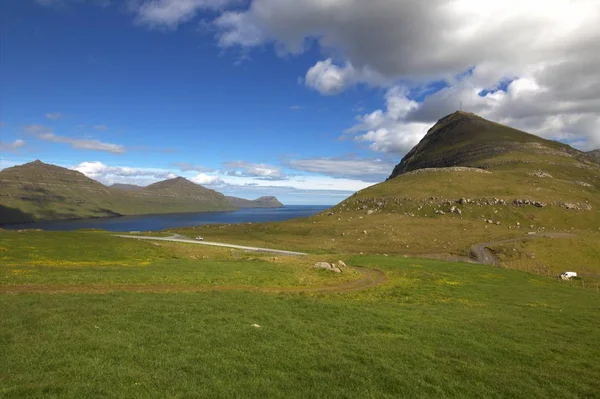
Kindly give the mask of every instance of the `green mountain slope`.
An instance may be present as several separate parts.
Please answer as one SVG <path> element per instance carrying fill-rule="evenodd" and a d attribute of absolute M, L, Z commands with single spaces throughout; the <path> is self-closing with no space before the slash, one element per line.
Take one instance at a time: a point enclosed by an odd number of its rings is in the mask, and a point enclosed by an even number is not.
<path fill-rule="evenodd" d="M 112 189 L 116 189 L 128 191 L 136 191 L 141 190 L 145 187 L 132 184 L 126 184 L 116 183 L 109 186 Z"/>
<path fill-rule="evenodd" d="M 484 119 L 475 115 L 458 112 L 441 119 L 395 169 L 390 179 L 360 191 L 326 212 L 311 218 L 280 223 L 220 228 L 203 226 L 202 235 L 212 240 L 223 240 L 260 246 L 267 242 L 272 246 L 301 251 L 404 254 L 449 257 L 469 257 L 474 244 L 524 238 L 518 243 L 506 242 L 502 245 L 491 245 L 505 266 L 557 271 L 561 269 L 587 270 L 600 275 L 600 165 L 580 151 L 561 143 L 546 140 Z M 557 233 L 568 233 L 573 235 L 545 236 Z"/>
<path fill-rule="evenodd" d="M 254 200 L 249 200 L 236 197 L 228 196 L 226 197 L 230 204 L 236 207 L 241 208 L 276 208 L 285 206 L 275 197 L 273 196 L 265 196 L 258 198 Z"/>
<path fill-rule="evenodd" d="M 4 169 L 0 173 L 0 205 L 2 209 L 0 216 L 0 222 L 16 222 L 40 220 L 66 219 L 84 217 L 101 217 L 114 216 L 120 213 L 117 209 L 127 201 L 127 197 L 117 195 L 110 189 L 98 182 L 88 178 L 79 172 L 43 163 L 39 160 L 22 165 Z"/>
<path fill-rule="evenodd" d="M 52 220 L 164 213 L 227 210 L 236 209 L 223 195 L 181 178 L 174 179 L 154 184 L 147 187 L 134 190 L 126 190 L 107 187 L 79 172 L 37 161 L 5 169 L 0 172 L 0 223 L 13 223 L 43 220 Z"/>
<path fill-rule="evenodd" d="M 132 206 L 128 206 L 120 208 L 124 214 L 169 213 L 207 211 L 232 210 L 237 209 L 229 203 L 223 194 L 194 183 L 182 177 L 167 180 L 152 184 L 142 189 L 129 192 L 128 195 L 134 200 Z"/>
<path fill-rule="evenodd" d="M 395 168 L 389 179 L 417 169 L 456 166 L 486 167 L 485 160 L 494 158 L 498 161 L 515 160 L 516 153 L 525 156 L 548 155 L 585 157 L 584 153 L 558 142 L 547 140 L 495 122 L 489 121 L 474 114 L 459 111 L 444 117 L 433 126 L 424 137 L 402 160 Z M 503 153 L 507 155 L 508 159 L 502 158 Z"/>

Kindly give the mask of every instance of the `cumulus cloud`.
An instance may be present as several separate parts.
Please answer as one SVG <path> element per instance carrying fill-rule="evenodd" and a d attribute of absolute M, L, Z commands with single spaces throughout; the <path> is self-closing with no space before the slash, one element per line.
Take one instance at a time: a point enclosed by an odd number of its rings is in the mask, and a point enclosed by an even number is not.
<path fill-rule="evenodd" d="M 354 71 L 351 65 L 348 65 L 341 67 L 334 65 L 331 59 L 326 59 L 328 60 L 318 62 L 308 70 L 304 80 L 307 86 L 311 87 L 323 94 L 328 95 L 336 94 L 341 92 L 348 86 L 354 82 Z"/>
<path fill-rule="evenodd" d="M 333 177 L 358 179 L 369 182 L 376 182 L 385 180 L 394 167 L 395 163 L 390 162 L 375 158 L 370 159 L 347 156 L 348 157 L 326 158 L 312 158 L 293 160 L 288 161 L 286 165 L 291 168 L 300 171 L 320 174 Z"/>
<path fill-rule="evenodd" d="M 204 166 L 194 164 L 185 162 L 175 162 L 177 163 L 173 163 L 173 166 L 178 168 L 180 170 L 185 172 L 189 172 L 190 171 L 203 173 L 208 172 L 212 172 L 215 170 L 213 169 L 204 167 Z"/>
<path fill-rule="evenodd" d="M 69 137 L 57 135 L 53 133 L 53 129 L 42 125 L 28 125 L 23 128 L 25 132 L 33 135 L 40 140 L 48 141 L 52 142 L 69 144 L 73 149 L 81 149 L 103 151 L 117 154 L 124 153 L 126 150 L 124 146 L 116 144 L 102 142 L 97 140 L 83 139 L 77 139 Z"/>
<path fill-rule="evenodd" d="M 280 168 L 275 166 L 262 163 L 252 163 L 244 161 L 232 161 L 223 163 L 224 173 L 231 176 L 235 176 L 252 177 L 267 180 L 272 180 L 283 179 L 285 177 Z"/>
<path fill-rule="evenodd" d="M 124 153 L 126 149 L 121 145 L 109 143 L 105 143 L 97 140 L 80 139 L 76 139 L 68 137 L 63 136 L 59 136 L 52 133 L 44 133 L 44 134 L 37 135 L 38 139 L 59 143 L 64 143 L 69 144 L 75 149 L 81 149 L 101 151 L 109 152 L 117 154 Z"/>
<path fill-rule="evenodd" d="M 0 141 L 0 152 L 9 152 L 13 153 L 18 151 L 20 148 L 24 147 L 26 143 L 23 139 L 17 139 L 12 142 L 8 142 Z"/>
<path fill-rule="evenodd" d="M 409 99 L 408 90 L 403 87 L 392 87 L 386 94 L 386 107 L 357 117 L 358 123 L 345 132 L 359 141 L 367 143 L 371 149 L 382 152 L 403 154 L 410 150 L 426 133 L 429 127 L 443 116 L 457 110 L 462 102 L 463 110 L 473 112 L 491 120 L 512 126 L 546 138 L 566 142 L 582 150 L 588 150 L 600 147 L 600 97 L 593 95 L 593 88 L 583 88 L 579 91 L 562 91 L 548 75 L 557 74 L 556 68 L 561 69 L 565 65 L 549 66 L 542 68 L 533 68 L 529 71 L 524 71 L 522 76 L 505 83 L 502 88 L 496 87 L 489 88 L 484 86 L 480 77 L 482 73 L 476 68 L 469 75 L 438 91 L 425 97 L 423 101 L 417 102 Z M 560 97 L 555 94 L 561 92 Z"/>
<path fill-rule="evenodd" d="M 208 175 L 204 173 L 200 173 L 190 178 L 190 180 L 197 184 L 204 185 L 213 185 L 223 183 L 223 181 L 217 176 L 212 175 Z"/>
<path fill-rule="evenodd" d="M 56 113 L 46 113 L 45 116 L 48 119 L 54 120 L 61 119 L 65 115 L 59 112 L 54 112 Z"/>
<path fill-rule="evenodd" d="M 599 145 L 600 58 L 596 55 L 600 44 L 600 2 L 584 0 L 509 0 L 501 2 L 432 0 L 425 2 L 402 0 L 343 0 L 282 2 L 277 0 L 254 0 L 246 10 L 225 13 L 215 20 L 220 46 L 246 48 L 272 42 L 280 53 L 300 54 L 315 44 L 329 56 L 308 69 L 304 80 L 306 85 L 326 95 L 336 94 L 355 84 L 361 83 L 392 88 L 386 98 L 387 108 L 360 117 L 359 124 L 351 129 L 359 140 L 366 142 L 376 151 L 405 152 L 424 134 L 427 126 L 444 115 L 457 109 L 460 99 L 467 109 L 543 136 L 577 143 L 580 148 L 592 148 Z M 433 80 L 444 80 L 448 87 L 444 92 L 427 97 L 423 104 L 413 104 L 406 115 L 395 114 L 389 100 L 408 101 L 412 96 L 405 94 Z M 506 90 L 496 90 L 506 81 L 512 82 Z M 455 77 L 472 70 L 464 80 Z M 485 89 L 491 90 L 485 96 L 479 94 Z M 252 32 L 250 39 L 242 32 Z"/>
<path fill-rule="evenodd" d="M 124 183 L 142 185 L 150 184 L 157 181 L 177 177 L 171 171 L 163 169 L 126 167 L 122 166 L 110 166 L 98 161 L 91 161 L 87 162 L 83 162 L 71 168 L 80 172 L 91 178 L 99 181 L 105 184 Z"/>
<path fill-rule="evenodd" d="M 155 27 L 160 27 L 172 29 L 177 28 L 179 25 L 192 19 L 202 10 L 219 9 L 238 1 L 234 0 L 145 0 L 143 1 L 135 1 L 131 3 L 130 8 L 136 15 L 136 19 L 139 23 Z"/>

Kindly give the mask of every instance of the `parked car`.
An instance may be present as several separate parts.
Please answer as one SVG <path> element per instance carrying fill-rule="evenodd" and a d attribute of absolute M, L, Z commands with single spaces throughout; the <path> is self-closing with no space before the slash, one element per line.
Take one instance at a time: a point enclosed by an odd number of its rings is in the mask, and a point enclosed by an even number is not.
<path fill-rule="evenodd" d="M 559 278 L 563 280 L 568 280 L 574 277 L 577 277 L 577 273 L 575 272 L 562 272 L 564 273 L 560 274 Z"/>
<path fill-rule="evenodd" d="M 204 238 L 200 236 L 197 236 L 195 239 L 195 240 L 200 241 L 204 241 Z"/>

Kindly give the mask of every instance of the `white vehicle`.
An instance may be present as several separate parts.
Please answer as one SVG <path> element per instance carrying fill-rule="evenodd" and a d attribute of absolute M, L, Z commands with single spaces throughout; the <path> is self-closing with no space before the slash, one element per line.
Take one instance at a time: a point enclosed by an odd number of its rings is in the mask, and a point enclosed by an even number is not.
<path fill-rule="evenodd" d="M 568 280 L 574 277 L 577 277 L 577 273 L 575 272 L 563 272 L 559 277 L 563 280 Z"/>
<path fill-rule="evenodd" d="M 195 239 L 195 240 L 200 241 L 204 241 L 204 238 L 200 236 L 197 236 Z"/>

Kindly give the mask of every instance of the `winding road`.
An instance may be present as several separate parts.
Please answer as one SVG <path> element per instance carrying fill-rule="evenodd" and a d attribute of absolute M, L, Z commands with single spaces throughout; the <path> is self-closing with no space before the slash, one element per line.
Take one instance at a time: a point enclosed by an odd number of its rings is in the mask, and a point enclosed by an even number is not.
<path fill-rule="evenodd" d="M 197 241 L 178 234 L 176 234 L 170 237 L 156 237 L 148 236 L 126 235 L 115 235 L 118 237 L 124 238 L 148 240 L 163 241 L 179 242 L 196 244 L 222 247 L 238 249 L 249 251 L 269 253 L 294 256 L 302 256 L 307 255 L 306 253 L 282 250 L 238 245 L 232 244 L 228 244 L 206 241 Z"/>
<path fill-rule="evenodd" d="M 575 237 L 575 234 L 567 233 L 541 233 L 537 234 L 530 234 L 515 238 L 496 241 L 477 244 L 471 247 L 471 254 L 477 263 L 496 266 L 500 265 L 499 261 L 488 247 L 491 246 L 498 245 L 525 240 L 529 240 L 542 237 L 551 238 L 570 238 Z"/>

